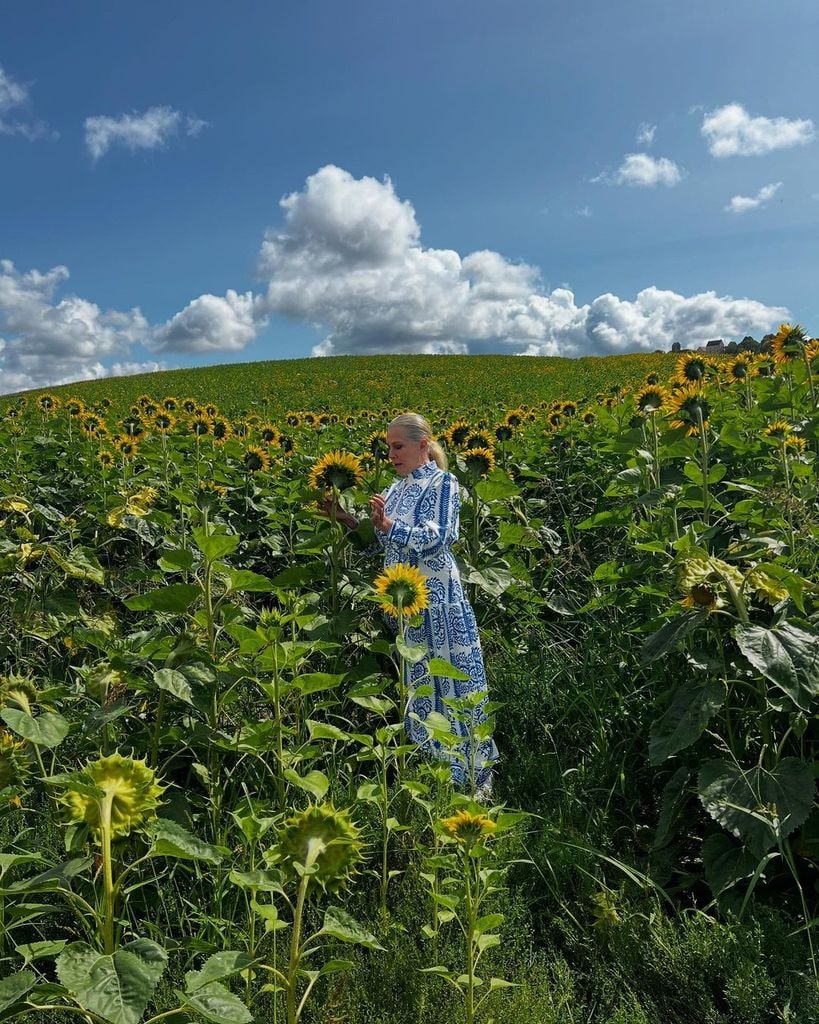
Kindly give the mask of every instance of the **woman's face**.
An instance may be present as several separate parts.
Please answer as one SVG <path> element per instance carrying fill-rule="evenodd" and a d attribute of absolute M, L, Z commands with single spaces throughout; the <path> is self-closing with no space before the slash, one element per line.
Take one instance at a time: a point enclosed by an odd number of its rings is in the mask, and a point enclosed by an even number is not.
<path fill-rule="evenodd" d="M 401 428 L 390 427 L 387 432 L 387 440 L 390 460 L 395 470 L 400 476 L 405 477 L 428 461 L 428 441 L 425 437 L 419 442 L 411 441 Z"/>

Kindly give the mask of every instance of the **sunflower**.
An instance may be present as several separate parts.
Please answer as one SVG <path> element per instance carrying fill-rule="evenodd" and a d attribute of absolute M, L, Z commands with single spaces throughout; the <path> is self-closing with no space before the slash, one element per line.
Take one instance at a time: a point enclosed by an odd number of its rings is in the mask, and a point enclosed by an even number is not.
<path fill-rule="evenodd" d="M 158 783 L 154 771 L 143 761 L 126 758 L 116 753 L 88 763 L 83 770 L 66 779 L 66 789 L 58 800 L 67 807 L 70 820 L 85 823 L 96 832 L 107 829 L 113 837 L 125 836 L 136 829 L 144 828 L 154 819 L 164 787 Z"/>
<path fill-rule="evenodd" d="M 92 413 L 87 413 L 80 418 L 80 426 L 83 432 L 90 438 L 101 438 L 107 435 L 107 428 L 101 418 Z"/>
<path fill-rule="evenodd" d="M 18 787 L 23 781 L 28 769 L 25 746 L 25 741 L 18 741 L 5 729 L 0 729 L 0 791 Z"/>
<path fill-rule="evenodd" d="M 560 411 L 563 416 L 569 418 L 573 417 L 577 414 L 578 408 L 576 403 L 571 401 L 566 401 L 560 404 Z"/>
<path fill-rule="evenodd" d="M 279 447 L 284 457 L 289 457 L 293 455 L 296 449 L 296 444 L 294 438 L 289 435 L 282 434 L 279 439 Z"/>
<path fill-rule="evenodd" d="M 635 404 L 638 412 L 646 416 L 656 413 L 669 404 L 670 397 L 666 389 L 658 385 L 646 385 L 635 397 Z"/>
<path fill-rule="evenodd" d="M 492 449 L 487 447 L 471 447 L 463 452 L 463 459 L 467 472 L 475 479 L 486 476 L 495 468 L 495 459 Z"/>
<path fill-rule="evenodd" d="M 457 420 L 448 427 L 448 429 L 444 432 L 443 437 L 448 447 L 453 448 L 463 446 L 467 438 L 472 431 L 472 427 L 467 420 Z"/>
<path fill-rule="evenodd" d="M 554 430 L 556 430 L 562 425 L 562 417 L 559 411 L 552 411 L 547 418 L 548 425 Z"/>
<path fill-rule="evenodd" d="M 597 418 L 595 413 L 592 410 L 585 412 L 582 418 L 584 423 L 588 426 L 594 424 Z"/>
<path fill-rule="evenodd" d="M 376 431 L 369 434 L 366 440 L 367 448 L 370 454 L 377 460 L 386 461 L 389 456 L 389 447 L 387 441 L 387 436 L 385 431 Z"/>
<path fill-rule="evenodd" d="M 259 427 L 258 432 L 260 439 L 267 445 L 273 444 L 278 445 L 281 434 L 277 426 L 271 423 L 264 423 Z"/>
<path fill-rule="evenodd" d="M 116 443 L 116 447 L 120 454 L 123 458 L 129 460 L 135 457 L 138 451 L 139 444 L 138 440 L 126 437 L 119 439 Z"/>
<path fill-rule="evenodd" d="M 654 386 L 660 384 L 661 377 L 655 370 L 647 375 L 644 379 L 644 386 Z"/>
<path fill-rule="evenodd" d="M 732 566 L 720 559 L 710 556 L 698 556 L 685 560 L 680 576 L 680 587 L 687 595 L 679 602 L 685 607 L 705 610 L 711 612 L 723 606 L 729 583 L 738 592 L 744 583 L 741 574 Z"/>
<path fill-rule="evenodd" d="M 151 395 L 143 394 L 138 396 L 136 400 L 136 405 L 137 405 L 144 409 L 149 405 L 154 404 L 155 401 Z"/>
<path fill-rule="evenodd" d="M 179 408 L 180 404 L 179 400 L 174 396 L 167 396 L 161 400 L 161 405 L 164 410 L 168 412 L 174 412 Z"/>
<path fill-rule="evenodd" d="M 787 421 L 781 420 L 777 420 L 768 424 L 764 429 L 763 433 L 765 437 L 778 442 L 783 443 L 794 434 L 793 428 Z"/>
<path fill-rule="evenodd" d="M 350 453 L 337 450 L 329 452 L 315 463 L 310 474 L 309 483 L 311 488 L 328 491 L 335 488 L 340 491 L 355 486 L 361 482 L 364 478 L 360 458 Z"/>
<path fill-rule="evenodd" d="M 298 428 L 302 422 L 302 418 L 298 412 L 289 411 L 285 415 L 284 420 L 287 426 L 293 429 Z"/>
<path fill-rule="evenodd" d="M 464 809 L 447 818 L 440 820 L 442 829 L 468 850 L 483 839 L 490 837 L 496 831 L 497 825 L 488 815 L 472 812 Z"/>
<path fill-rule="evenodd" d="M 776 369 L 776 364 L 775 359 L 763 356 L 755 359 L 753 366 L 753 371 L 755 376 L 764 377 L 769 377 L 774 376 Z"/>
<path fill-rule="evenodd" d="M 245 469 L 250 473 L 265 472 L 269 471 L 271 463 L 270 456 L 266 450 L 258 446 L 248 446 L 245 450 L 243 455 L 242 462 Z"/>
<path fill-rule="evenodd" d="M 174 416 L 169 411 L 164 411 L 155 413 L 152 422 L 152 426 L 158 433 L 167 435 L 172 432 L 176 423 Z"/>
<path fill-rule="evenodd" d="M 503 422 L 512 427 L 515 428 L 519 427 L 523 422 L 525 417 L 525 411 L 520 408 L 514 408 L 516 409 L 509 410 L 504 418 Z"/>
<path fill-rule="evenodd" d="M 771 352 L 774 360 L 778 367 L 789 365 L 795 361 L 802 358 L 802 350 L 808 342 L 804 331 L 800 325 L 792 325 L 784 322 L 771 342 Z"/>
<path fill-rule="evenodd" d="M 788 590 L 777 580 L 759 567 L 755 567 L 745 577 L 745 587 L 754 592 L 757 599 L 773 606 L 790 596 Z"/>
<path fill-rule="evenodd" d="M 278 833 L 277 841 L 268 858 L 273 864 L 279 865 L 288 877 L 301 879 L 308 870 L 308 889 L 316 882 L 324 891 L 335 892 L 348 882 L 362 856 L 361 831 L 351 818 L 349 810 L 338 810 L 330 803 L 320 805 L 313 805 L 287 819 Z"/>
<path fill-rule="evenodd" d="M 218 406 L 213 403 L 207 403 L 204 407 L 204 411 L 206 416 L 211 419 L 215 419 L 219 415 L 220 411 Z"/>
<path fill-rule="evenodd" d="M 731 360 L 727 368 L 727 377 L 730 382 L 746 382 L 751 377 L 754 360 L 753 356 L 747 353 L 741 353 Z"/>
<path fill-rule="evenodd" d="M 711 406 L 706 396 L 704 389 L 696 385 L 690 385 L 679 390 L 673 398 L 671 404 L 671 412 L 677 417 L 672 422 L 672 426 L 676 427 L 687 426 L 689 434 L 694 434 L 708 422 L 711 412 Z"/>
<path fill-rule="evenodd" d="M 189 422 L 189 431 L 197 437 L 204 437 L 211 434 L 212 425 L 209 419 L 203 416 L 196 416 Z"/>
<path fill-rule="evenodd" d="M 357 422 L 357 417 L 354 415 L 348 415 L 344 417 L 344 425 L 351 428 L 356 426 Z"/>
<path fill-rule="evenodd" d="M 213 420 L 211 424 L 213 441 L 218 445 L 222 445 L 226 443 L 232 435 L 232 430 L 229 421 L 221 417 Z"/>
<path fill-rule="evenodd" d="M 804 437 L 800 437 L 795 434 L 790 434 L 784 441 L 784 446 L 786 449 L 790 448 L 801 454 L 805 452 L 807 448 L 807 442 Z"/>
<path fill-rule="evenodd" d="M 502 444 L 511 439 L 514 435 L 516 428 L 507 423 L 503 422 L 496 425 L 494 429 L 494 436 L 496 440 Z"/>
<path fill-rule="evenodd" d="M 676 378 L 685 384 L 700 383 L 706 380 L 713 368 L 711 362 L 703 356 L 694 353 L 690 353 L 679 357 L 676 366 Z"/>
<path fill-rule="evenodd" d="M 198 407 L 199 403 L 195 398 L 189 397 L 182 400 L 180 404 L 183 411 L 189 415 L 193 414 Z"/>
<path fill-rule="evenodd" d="M 103 468 L 108 468 L 114 464 L 114 454 L 108 449 L 102 449 L 97 455 L 97 460 Z"/>
<path fill-rule="evenodd" d="M 415 567 L 404 563 L 399 563 L 385 569 L 383 573 L 377 577 L 374 583 L 374 589 L 385 612 L 397 618 L 401 614 L 411 618 L 428 606 L 428 593 L 426 577 Z"/>
<path fill-rule="evenodd" d="M 85 413 L 86 409 L 84 402 L 80 399 L 76 398 L 70 398 L 66 400 L 65 409 L 70 417 L 75 418 L 82 416 Z"/>
<path fill-rule="evenodd" d="M 819 339 L 811 339 L 805 347 L 805 356 L 809 364 L 812 364 L 815 360 L 819 359 Z"/>
<path fill-rule="evenodd" d="M 57 397 L 47 393 L 40 396 L 37 400 L 37 405 L 41 411 L 47 414 L 54 414 L 59 408 L 61 403 Z"/>
<path fill-rule="evenodd" d="M 145 428 L 140 416 L 132 414 L 122 420 L 121 425 L 124 434 L 133 439 L 139 439 L 146 433 Z"/>
<path fill-rule="evenodd" d="M 313 412 L 307 411 L 301 414 L 301 421 L 303 425 L 310 426 L 316 426 L 318 421 L 318 417 Z"/>
<path fill-rule="evenodd" d="M 249 434 L 250 429 L 246 420 L 239 419 L 233 422 L 232 427 L 232 431 L 235 436 L 239 438 L 244 438 Z"/>

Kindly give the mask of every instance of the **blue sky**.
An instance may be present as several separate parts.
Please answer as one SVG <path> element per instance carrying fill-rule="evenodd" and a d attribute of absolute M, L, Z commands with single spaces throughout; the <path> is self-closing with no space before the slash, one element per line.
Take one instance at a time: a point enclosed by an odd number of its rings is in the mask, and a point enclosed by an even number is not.
<path fill-rule="evenodd" d="M 818 332 L 819 66 L 819 6 L 812 0 L 725 0 L 582 2 L 574 6 L 519 0 L 272 2 L 59 3 L 5 4 L 0 42 L 0 260 L 0 392 L 148 367 L 371 351 L 488 351 L 570 355 L 648 349 L 763 333 L 786 316 Z"/>

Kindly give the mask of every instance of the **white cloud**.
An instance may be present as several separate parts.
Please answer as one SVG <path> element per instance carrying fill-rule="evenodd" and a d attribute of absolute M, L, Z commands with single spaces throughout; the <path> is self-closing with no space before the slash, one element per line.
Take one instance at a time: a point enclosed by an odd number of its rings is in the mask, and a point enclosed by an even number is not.
<path fill-rule="evenodd" d="M 154 106 L 142 113 L 135 112 L 122 114 L 116 117 L 103 116 L 87 117 L 84 123 L 86 145 L 94 161 L 98 160 L 115 144 L 122 144 L 132 151 L 139 149 L 154 149 L 162 147 L 182 129 L 188 136 L 197 136 L 208 123 L 193 117 L 184 117 L 182 113 L 167 106 Z"/>
<path fill-rule="evenodd" d="M 705 114 L 701 128 L 702 135 L 706 138 L 710 152 L 716 157 L 761 155 L 777 149 L 806 144 L 815 139 L 815 126 L 811 119 L 768 118 L 763 116 L 752 117 L 739 103 L 730 103 Z"/>
<path fill-rule="evenodd" d="M 567 287 L 544 292 L 536 268 L 523 263 L 514 263 L 494 251 L 482 251 L 463 256 L 452 250 L 424 248 L 413 206 L 398 197 L 390 179 L 357 178 L 331 164 L 308 178 L 303 190 L 283 198 L 284 224 L 265 238 L 260 254 L 259 269 L 270 281 L 260 309 L 330 329 L 331 333 L 313 352 L 318 355 L 349 353 L 507 351 L 531 354 L 573 355 L 671 347 L 674 341 L 695 346 L 713 337 L 761 332 L 788 317 L 785 309 L 707 292 L 689 297 L 651 287 L 641 291 L 633 302 L 608 294 L 580 307 Z"/>
<path fill-rule="evenodd" d="M 652 145 L 656 132 L 658 126 L 643 122 L 638 127 L 636 138 L 637 145 L 643 145 L 648 147 Z"/>
<path fill-rule="evenodd" d="M 0 393 L 102 376 L 110 373 L 100 360 L 127 354 L 132 344 L 147 337 L 148 325 L 138 308 L 126 313 L 114 311 L 104 312 L 93 302 L 71 295 L 55 300 L 55 294 L 68 278 L 68 269 L 60 265 L 43 274 L 35 270 L 24 273 L 18 272 L 10 260 L 0 260 L 0 340 L 4 341 L 0 354 Z"/>
<path fill-rule="evenodd" d="M 585 206 L 580 208 L 576 211 L 578 215 L 584 218 L 590 218 L 592 215 L 592 211 L 589 206 Z"/>
<path fill-rule="evenodd" d="M 754 197 L 748 197 L 740 195 L 733 196 L 729 202 L 724 208 L 727 211 L 735 213 L 742 213 L 752 209 L 758 208 L 768 202 L 782 186 L 782 182 L 777 182 L 762 187 Z"/>
<path fill-rule="evenodd" d="M 266 321 L 258 298 L 254 298 L 250 292 L 240 294 L 229 288 L 224 298 L 209 294 L 200 295 L 164 324 L 154 330 L 149 345 L 155 351 L 203 352 L 226 351 L 239 351 L 252 341 Z"/>
<path fill-rule="evenodd" d="M 9 136 L 18 135 L 32 141 L 42 138 L 57 138 L 57 133 L 52 131 L 46 123 L 40 120 L 34 121 L 10 121 L 6 119 L 5 115 L 16 108 L 28 106 L 30 101 L 28 90 L 25 86 L 15 80 L 0 66 L 0 134 Z"/>
<path fill-rule="evenodd" d="M 656 158 L 644 153 L 631 153 L 626 155 L 620 167 L 609 180 L 616 184 L 623 184 L 636 187 L 654 187 L 660 184 L 669 187 L 679 184 L 683 176 L 683 172 L 675 162 L 666 158 Z"/>

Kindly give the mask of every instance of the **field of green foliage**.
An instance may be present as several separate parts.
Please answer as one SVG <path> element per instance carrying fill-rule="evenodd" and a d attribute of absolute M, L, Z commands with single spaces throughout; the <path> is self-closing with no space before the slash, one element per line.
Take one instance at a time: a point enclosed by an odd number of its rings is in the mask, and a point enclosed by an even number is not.
<path fill-rule="evenodd" d="M 368 357 L 232 366 L 96 382 L 0 399 L 0 1020 L 126 1024 L 349 1022 L 353 1024 L 644 1024 L 802 1024 L 819 1018 L 819 719 L 819 490 L 819 342 L 784 324 L 767 354 L 711 358 L 695 353 L 571 361 L 492 357 Z M 447 766 L 423 758 L 402 732 L 404 665 L 421 654 L 386 628 L 369 521 L 350 532 L 318 508 L 327 494 L 358 515 L 393 476 L 383 448 L 386 423 L 409 406 L 427 414 L 461 484 L 461 531 L 456 553 L 481 630 L 499 758 L 492 804 L 452 790 Z M 441 720 L 425 725 L 443 743 Z"/>

